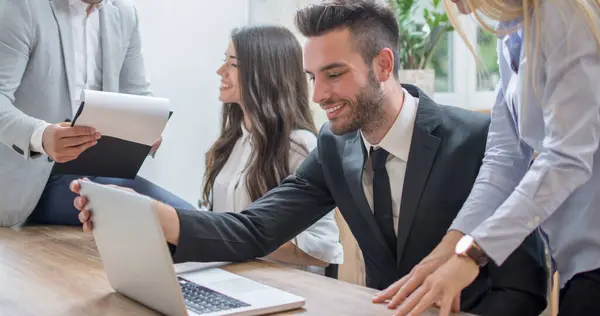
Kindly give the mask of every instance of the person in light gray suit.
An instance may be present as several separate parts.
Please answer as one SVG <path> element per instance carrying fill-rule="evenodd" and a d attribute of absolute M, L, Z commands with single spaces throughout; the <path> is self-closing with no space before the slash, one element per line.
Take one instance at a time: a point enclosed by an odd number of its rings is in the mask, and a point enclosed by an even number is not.
<path fill-rule="evenodd" d="M 74 196 L 67 187 L 73 177 L 50 175 L 54 162 L 65 162 L 76 159 L 86 149 L 96 144 L 100 136 L 90 127 L 70 127 L 69 123 L 78 107 L 78 97 L 83 89 L 90 89 L 141 95 L 151 95 L 149 84 L 145 74 L 137 11 L 130 0 L 0 0 L 0 162 L 0 226 L 10 226 L 24 223 L 27 219 L 36 223 L 78 225 L 77 211 L 72 204 Z M 93 178 L 100 183 L 132 186 L 168 204 L 191 207 L 188 203 L 142 178 L 132 180 Z M 159 138 L 151 151 L 156 152 L 161 142 Z"/>

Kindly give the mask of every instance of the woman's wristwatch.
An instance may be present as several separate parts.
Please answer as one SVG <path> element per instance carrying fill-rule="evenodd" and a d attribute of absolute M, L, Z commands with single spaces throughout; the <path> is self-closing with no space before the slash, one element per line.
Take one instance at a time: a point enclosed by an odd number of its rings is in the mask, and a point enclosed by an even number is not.
<path fill-rule="evenodd" d="M 487 255 L 471 236 L 465 234 L 459 241 L 456 246 L 455 251 L 457 255 L 470 258 L 480 267 L 484 266 L 490 261 Z"/>

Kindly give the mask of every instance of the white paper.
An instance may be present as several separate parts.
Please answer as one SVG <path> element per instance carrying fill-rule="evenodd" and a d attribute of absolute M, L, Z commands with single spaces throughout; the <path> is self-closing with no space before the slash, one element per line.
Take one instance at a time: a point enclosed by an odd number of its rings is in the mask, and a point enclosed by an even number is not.
<path fill-rule="evenodd" d="M 76 126 L 89 126 L 94 128 L 103 136 L 109 136 L 145 145 L 152 146 L 162 133 L 169 118 L 170 100 L 163 98 L 144 96 L 89 90 L 83 90 L 81 99 L 85 104 L 82 112 L 77 119 L 75 123 Z"/>

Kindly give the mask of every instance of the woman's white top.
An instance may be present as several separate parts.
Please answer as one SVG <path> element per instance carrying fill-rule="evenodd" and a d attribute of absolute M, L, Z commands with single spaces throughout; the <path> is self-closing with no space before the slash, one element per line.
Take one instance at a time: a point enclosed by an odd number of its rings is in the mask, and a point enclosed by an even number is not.
<path fill-rule="evenodd" d="M 251 135 L 242 124 L 243 134 L 237 141 L 226 163 L 215 179 L 212 194 L 212 206 L 214 212 L 241 212 L 252 202 L 246 187 L 245 177 L 252 150 Z M 332 211 L 318 221 L 291 241 L 300 249 L 312 257 L 331 264 L 339 264 L 343 262 L 343 248 L 339 239 L 339 231 Z M 317 139 L 315 135 L 305 130 L 294 130 L 291 135 L 291 144 L 289 156 L 289 170 L 293 174 L 307 156 L 310 151 L 316 147 Z M 324 269 L 316 267 L 294 266 L 294 267 L 313 272 L 323 274 Z M 303 144 L 306 149 L 299 147 L 297 143 Z"/>

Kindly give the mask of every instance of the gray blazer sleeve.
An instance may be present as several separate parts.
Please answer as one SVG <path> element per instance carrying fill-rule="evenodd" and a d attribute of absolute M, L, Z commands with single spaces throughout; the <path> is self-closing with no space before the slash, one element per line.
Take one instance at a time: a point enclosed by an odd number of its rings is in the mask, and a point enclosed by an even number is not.
<path fill-rule="evenodd" d="M 133 6 L 133 12 L 134 24 L 133 31 L 129 40 L 129 44 L 123 65 L 122 66 L 119 78 L 119 89 L 121 93 L 140 95 L 151 95 L 150 84 L 146 74 L 144 63 L 142 43 L 139 19 L 137 11 Z"/>
<path fill-rule="evenodd" d="M 27 160 L 30 156 L 30 139 L 37 124 L 41 121 L 22 112 L 14 106 L 15 93 L 19 87 L 30 57 L 30 50 L 34 43 L 34 32 L 32 24 L 32 18 L 27 1 L 0 0 L 0 129 L 0 142 L 7 146 L 16 150 Z"/>
<path fill-rule="evenodd" d="M 175 262 L 195 261 L 199 262 L 222 261 L 230 262 L 243 261 L 265 256 L 309 227 L 329 212 L 336 206 L 322 175 L 321 166 L 318 157 L 318 149 L 315 149 L 297 170 L 295 175 L 291 175 L 278 186 L 256 201 L 241 213 L 215 213 L 207 211 L 187 210 L 177 210 L 180 220 L 180 240 L 173 257 Z"/>

